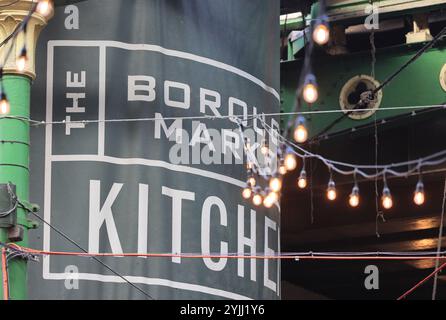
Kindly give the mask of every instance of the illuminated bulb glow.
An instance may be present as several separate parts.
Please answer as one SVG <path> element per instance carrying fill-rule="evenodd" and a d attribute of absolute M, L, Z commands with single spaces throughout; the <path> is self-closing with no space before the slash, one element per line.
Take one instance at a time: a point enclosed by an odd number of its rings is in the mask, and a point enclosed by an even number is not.
<path fill-rule="evenodd" d="M 25 70 L 27 62 L 27 58 L 26 53 L 24 54 L 22 54 L 17 58 L 16 63 L 17 70 L 20 72 L 23 72 Z"/>
<path fill-rule="evenodd" d="M 251 188 L 247 187 L 243 189 L 242 194 L 243 198 L 245 199 L 249 199 L 251 197 L 252 193 L 252 192 Z"/>
<path fill-rule="evenodd" d="M 303 98 L 306 102 L 311 104 L 317 101 L 318 97 L 318 90 L 316 85 L 312 83 L 307 83 L 304 85 L 303 94 Z"/>
<path fill-rule="evenodd" d="M 295 169 L 297 166 L 297 161 L 295 155 L 291 153 L 289 153 L 285 156 L 284 163 L 285 167 L 287 171 L 291 171 Z"/>
<path fill-rule="evenodd" d="M 248 180 L 248 184 L 252 187 L 256 185 L 256 179 L 253 177 L 249 177 Z"/>
<path fill-rule="evenodd" d="M 335 187 L 335 183 L 331 180 L 328 185 L 327 191 L 326 195 L 328 200 L 333 201 L 336 199 L 337 195 L 336 189 Z"/>
<path fill-rule="evenodd" d="M 306 174 L 305 170 L 302 170 L 298 179 L 298 186 L 301 190 L 302 189 L 306 188 L 307 184 Z"/>
<path fill-rule="evenodd" d="M 424 204 L 425 200 L 425 196 L 423 183 L 422 182 L 418 182 L 414 194 L 413 200 L 416 205 L 420 206 Z"/>
<path fill-rule="evenodd" d="M 319 23 L 314 29 L 313 34 L 313 39 L 317 44 L 321 45 L 325 45 L 329 41 L 330 33 L 329 29 L 327 25 L 323 23 Z"/>
<path fill-rule="evenodd" d="M 270 192 L 265 198 L 263 202 L 263 204 L 266 208 L 270 208 L 278 201 L 279 197 L 277 193 L 275 192 Z"/>
<path fill-rule="evenodd" d="M 359 188 L 356 186 L 355 186 L 352 191 L 352 192 L 349 197 L 349 205 L 352 207 L 357 207 L 359 204 L 360 199 L 359 194 Z"/>
<path fill-rule="evenodd" d="M 36 11 L 43 16 L 45 16 L 49 15 L 52 9 L 52 4 L 50 0 L 39 0 L 38 4 L 36 8 Z"/>
<path fill-rule="evenodd" d="M 386 186 L 383 191 L 383 194 L 381 199 L 383 208 L 385 209 L 389 209 L 392 208 L 393 204 L 393 200 L 391 194 L 390 195 L 390 191 Z"/>
<path fill-rule="evenodd" d="M 262 204 L 263 200 L 262 196 L 259 194 L 255 194 L 253 197 L 253 204 L 256 206 L 260 206 Z"/>
<path fill-rule="evenodd" d="M 287 170 L 284 164 L 281 164 L 278 169 L 279 174 L 284 175 L 287 173 Z"/>
<path fill-rule="evenodd" d="M 304 124 L 299 124 L 294 131 L 294 138 L 296 142 L 300 143 L 304 143 L 307 141 L 308 137 L 308 132 Z"/>
<path fill-rule="evenodd" d="M 0 114 L 5 115 L 9 113 L 10 111 L 10 105 L 5 94 L 3 93 L 1 94 L 0 107 Z"/>
<path fill-rule="evenodd" d="M 281 190 L 282 186 L 282 181 L 281 179 L 277 177 L 272 177 L 269 183 L 269 185 L 270 189 L 274 192 L 279 192 Z"/>

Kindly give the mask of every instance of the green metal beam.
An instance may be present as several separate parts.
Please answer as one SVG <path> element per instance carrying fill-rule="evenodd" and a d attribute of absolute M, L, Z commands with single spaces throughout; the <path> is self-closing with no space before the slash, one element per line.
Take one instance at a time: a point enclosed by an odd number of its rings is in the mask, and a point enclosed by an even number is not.
<path fill-rule="evenodd" d="M 16 185 L 16 194 L 21 201 L 27 202 L 29 197 L 29 144 L 30 140 L 29 131 L 29 122 L 13 118 L 3 118 L 0 118 L 0 183 L 6 183 L 10 182 Z M 30 111 L 30 93 L 31 79 L 25 76 L 15 75 L 3 75 L 3 82 L 7 96 L 11 106 L 9 116 L 29 119 Z M 27 295 L 27 264 L 26 260 L 19 258 L 15 258 L 9 261 L 9 273 L 10 299 L 26 299 Z M 24 239 L 17 244 L 23 246 L 28 246 L 28 223 L 27 214 L 23 208 L 17 208 L 17 223 L 24 227 Z M 8 242 L 7 229 L 0 229 L 0 242 Z M 3 300 L 3 291 L 0 296 Z"/>
<path fill-rule="evenodd" d="M 445 55 L 446 42 L 443 41 L 434 48 L 430 49 L 412 65 L 405 70 L 387 86 L 383 89 L 383 97 L 380 109 L 388 107 L 434 105 L 440 105 L 446 103 L 446 92 L 442 89 L 439 79 L 440 71 L 446 62 Z M 313 69 L 319 85 L 319 100 L 310 107 L 304 103 L 301 111 L 330 110 L 340 110 L 339 97 L 342 88 L 347 81 L 355 76 L 363 74 L 371 74 L 371 59 L 370 52 L 364 52 L 335 56 L 330 56 L 319 52 L 313 58 Z M 423 43 L 377 50 L 375 72 L 377 81 L 381 81 L 413 56 Z M 295 94 L 302 65 L 302 60 L 281 63 L 281 96 L 283 113 L 294 111 L 295 101 Z M 306 116 L 310 137 L 316 136 L 331 123 L 340 116 L 339 112 L 314 116 Z M 374 116 L 361 120 L 354 120 L 346 117 L 327 133 L 333 133 L 368 124 L 374 121 Z M 411 112 L 406 110 L 394 110 L 383 112 L 377 111 L 376 116 L 378 120 Z M 283 117 L 283 126 L 287 120 Z"/>

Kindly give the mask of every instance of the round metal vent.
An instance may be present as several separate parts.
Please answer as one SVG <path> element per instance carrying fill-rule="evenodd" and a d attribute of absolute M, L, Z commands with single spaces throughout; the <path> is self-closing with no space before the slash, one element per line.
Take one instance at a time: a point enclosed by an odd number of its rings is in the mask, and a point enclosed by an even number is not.
<path fill-rule="evenodd" d="M 379 91 L 375 96 L 373 100 L 370 100 L 362 106 L 358 106 L 358 102 L 364 97 L 367 96 L 367 92 L 374 90 L 380 84 L 373 78 L 366 75 L 359 75 L 352 78 L 346 82 L 341 91 L 339 100 L 341 108 L 351 119 L 360 120 L 367 118 L 374 114 L 379 107 L 382 99 L 382 91 Z M 355 111 L 355 109 L 369 109 L 367 110 L 361 110 Z"/>
<path fill-rule="evenodd" d="M 439 78 L 441 87 L 442 87 L 445 92 L 446 90 L 446 63 L 442 68 L 440 72 Z"/>

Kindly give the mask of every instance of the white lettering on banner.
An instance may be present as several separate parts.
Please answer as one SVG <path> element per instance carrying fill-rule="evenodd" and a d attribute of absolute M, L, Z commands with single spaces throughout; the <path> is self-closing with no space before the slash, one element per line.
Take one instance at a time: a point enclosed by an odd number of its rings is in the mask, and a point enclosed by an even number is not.
<path fill-rule="evenodd" d="M 189 85 L 183 83 L 171 81 L 166 80 L 164 83 L 164 102 L 166 106 L 184 109 L 189 109 L 190 107 L 190 96 L 191 92 Z M 173 100 L 171 97 L 171 92 L 176 90 L 178 91 L 178 90 L 182 91 L 183 99 L 183 101 Z M 171 89 L 173 88 L 174 90 Z"/>
<path fill-rule="evenodd" d="M 79 107 L 79 99 L 85 99 L 86 97 L 85 92 L 66 92 L 66 99 L 71 100 L 72 103 L 71 106 L 65 108 L 67 114 L 65 118 L 65 135 L 71 135 L 71 129 L 81 129 L 85 128 L 85 124 L 80 122 L 71 123 L 71 118 L 70 113 L 79 114 L 85 113 L 85 107 Z M 80 80 L 78 73 L 73 73 L 70 71 L 66 71 L 66 88 L 86 88 L 86 71 L 81 71 Z"/>
<path fill-rule="evenodd" d="M 136 75 L 134 76 L 128 76 L 128 101 L 142 101 L 151 102 L 155 100 L 156 96 L 155 88 L 156 82 L 155 78 L 150 76 Z M 141 93 L 148 93 L 145 95 Z M 140 84 L 144 82 L 146 84 Z M 139 92 L 139 94 L 136 93 Z"/>
<path fill-rule="evenodd" d="M 221 116 L 220 112 L 216 109 L 220 108 L 221 104 L 221 96 L 218 92 L 211 90 L 200 88 L 200 111 L 202 114 L 206 114 L 206 107 L 207 107 L 211 110 L 213 115 L 216 116 Z M 208 97 L 213 97 L 213 100 L 209 100 Z"/>
<path fill-rule="evenodd" d="M 139 184 L 139 192 L 138 215 L 138 253 L 147 253 L 148 231 L 148 205 L 149 186 L 146 184 Z"/>
<path fill-rule="evenodd" d="M 245 206 L 237 205 L 237 218 L 232 221 L 228 215 L 227 206 L 222 199 L 216 196 L 208 196 L 201 206 L 201 225 L 198 238 L 203 264 L 211 271 L 223 271 L 228 265 L 229 247 L 237 247 L 237 255 L 242 256 L 247 254 L 244 248 L 249 247 L 249 254 L 253 256 L 258 255 L 257 235 L 257 218 L 256 211 L 251 209 L 249 214 L 245 216 Z M 114 183 L 111 188 L 102 206 L 100 202 L 101 194 L 101 182 L 97 180 L 90 180 L 90 189 L 89 234 L 89 253 L 99 253 L 100 240 L 106 239 L 99 236 L 100 229 L 105 223 L 108 239 L 112 252 L 119 255 L 123 253 L 121 242 L 118 233 L 115 218 L 123 214 L 129 215 L 129 211 L 121 212 L 112 210 L 113 205 L 118 202 L 120 193 L 125 191 L 125 185 L 121 183 Z M 182 228 L 189 220 L 184 221 L 182 216 L 184 201 L 195 201 L 195 193 L 190 191 L 173 189 L 162 185 L 161 194 L 171 198 L 172 226 L 171 230 L 172 234 L 171 243 L 172 253 L 178 255 L 182 254 Z M 137 240 L 137 252 L 141 254 L 148 254 L 149 204 L 149 185 L 140 183 L 138 187 Z M 276 253 L 270 246 L 271 240 L 275 238 L 279 241 L 279 236 L 276 222 L 265 216 L 264 221 L 264 246 L 263 251 L 266 256 L 271 256 Z M 249 263 L 250 270 L 249 277 L 251 281 L 257 282 L 257 262 L 255 258 L 249 259 L 237 258 L 237 276 L 243 278 L 248 277 L 245 273 L 245 264 Z M 265 259 L 263 266 L 263 285 L 276 293 L 277 285 L 275 281 L 271 280 L 270 259 Z M 223 227 L 225 231 L 219 233 L 223 238 L 214 239 L 212 231 Z M 211 241 L 218 240 L 218 252 L 211 252 Z M 175 256 L 170 260 L 174 263 L 179 264 L 183 263 L 181 256 Z M 127 237 L 123 237 L 126 247 L 132 246 L 133 241 Z M 236 239 L 228 236 L 235 227 L 237 231 Z M 249 226 L 249 231 L 245 232 L 245 226 Z M 278 233 L 274 238 L 272 232 Z M 212 222 L 216 217 L 218 222 Z M 230 241 L 236 242 L 231 246 Z M 279 247 L 279 242 L 274 247 Z M 189 249 L 192 244 L 188 243 Z M 212 255 L 218 256 L 213 259 Z"/>
<path fill-rule="evenodd" d="M 181 250 L 182 212 L 182 201 L 185 200 L 195 201 L 195 193 L 186 191 L 172 189 L 162 186 L 162 194 L 168 196 L 172 198 L 172 252 L 176 254 L 181 254 Z M 181 257 L 172 257 L 172 262 L 177 263 L 181 263 Z"/>
<path fill-rule="evenodd" d="M 267 217 L 265 217 L 265 226 L 264 237 L 265 241 L 264 244 L 264 248 L 265 256 L 273 256 L 275 253 L 275 251 L 269 247 L 269 230 L 273 230 L 276 231 L 276 222 L 272 220 Z M 264 285 L 269 288 L 275 292 L 276 292 L 277 288 L 276 287 L 276 283 L 269 278 L 269 265 L 270 259 L 264 259 Z"/>
<path fill-rule="evenodd" d="M 89 228 L 89 253 L 99 253 L 99 232 L 104 222 L 105 222 L 111 248 L 113 253 L 123 253 L 122 247 L 119 238 L 115 222 L 113 217 L 112 206 L 116 199 L 123 185 L 119 183 L 114 183 L 101 209 L 100 204 L 101 187 L 100 189 L 101 182 L 97 180 L 91 180 L 90 183 Z"/>
<path fill-rule="evenodd" d="M 170 190 L 172 195 L 164 194 L 172 205 L 171 209 L 161 214 L 172 215 L 172 231 L 180 231 L 172 234 L 172 252 L 186 250 L 186 238 L 194 231 L 194 252 L 211 250 L 215 242 L 222 253 L 226 243 L 230 252 L 237 250 L 240 243 L 247 252 L 268 252 L 263 248 L 264 230 L 268 230 L 270 250 L 276 247 L 279 235 L 278 229 L 266 228 L 267 221 L 264 216 L 246 207 L 249 212 L 241 218 L 234 214 L 238 207 L 246 208 L 233 201 L 224 201 L 215 195 L 217 204 L 192 204 L 195 210 L 191 211 L 187 200 L 194 200 L 198 194 L 192 185 L 189 190 L 177 190 L 164 187 L 160 190 L 143 182 L 130 188 L 139 190 L 134 212 L 120 212 L 118 204 L 129 196 L 122 196 L 127 190 L 128 184 L 118 180 L 104 188 L 99 180 L 90 180 L 88 244 L 100 250 L 110 244 L 111 251 L 120 255 L 122 251 L 143 253 L 150 250 L 151 230 L 158 226 L 150 225 L 149 210 L 149 189 L 151 198 L 161 200 L 163 191 Z M 99 73 L 98 154 L 83 150 L 78 154 L 59 154 L 60 150 L 55 150 L 59 144 L 54 144 L 53 126 L 46 126 L 45 171 L 45 218 L 50 222 L 52 215 L 57 222 L 58 216 L 51 210 L 53 203 L 51 193 L 60 179 L 50 170 L 57 163 L 113 163 L 119 166 L 134 166 L 155 167 L 173 174 L 179 173 L 199 177 L 205 181 L 221 181 L 222 187 L 243 187 L 244 182 L 229 174 L 225 175 L 208 168 L 173 164 L 170 159 L 145 159 L 138 155 L 132 155 L 128 158 L 111 157 L 106 142 L 106 120 L 113 119 L 107 113 L 109 106 L 105 88 L 113 78 L 105 74 L 109 66 L 105 53 L 111 48 L 142 52 L 150 52 L 181 60 L 183 64 L 192 61 L 244 79 L 273 96 L 272 104 L 278 103 L 279 95 L 274 89 L 244 71 L 217 61 L 185 52 L 167 49 L 157 45 L 141 44 L 128 44 L 112 41 L 57 40 L 48 42 L 46 122 L 58 121 L 54 116 L 54 106 L 58 104 L 66 114 L 66 135 L 73 134 L 88 123 L 80 120 L 89 119 L 95 120 L 93 108 L 87 119 L 84 113 L 96 99 L 96 92 L 86 91 L 86 84 L 92 85 L 92 90 L 96 89 L 90 71 L 73 70 L 66 72 L 66 93 L 54 94 L 54 84 L 65 81 L 54 79 L 59 75 L 54 70 L 54 56 L 59 54 L 58 48 L 84 47 L 99 48 Z M 127 108 L 132 108 L 130 116 L 137 116 L 132 101 L 142 101 L 138 105 L 145 117 L 154 117 L 155 111 L 160 111 L 155 116 L 155 139 L 167 139 L 181 143 L 188 148 L 193 134 L 189 127 L 191 122 L 186 121 L 187 131 L 183 130 L 183 122 L 172 117 L 188 116 L 202 115 L 219 117 L 229 115 L 229 104 L 232 103 L 232 113 L 247 120 L 255 113 L 254 106 L 243 101 L 243 96 L 229 100 L 230 93 L 213 88 L 194 88 L 192 83 L 181 83 L 173 80 L 184 81 L 184 77 L 177 79 L 156 79 L 147 74 L 138 79 L 138 75 L 128 75 Z M 198 292 L 226 298 L 245 299 L 250 297 L 241 295 L 236 289 L 223 289 L 205 280 L 195 283 L 176 281 L 164 278 L 162 274 L 151 275 L 130 270 L 124 276 L 132 282 Z M 230 126 L 222 130 L 222 146 L 215 146 L 226 156 L 243 159 L 243 145 L 240 134 L 232 130 L 238 126 L 225 120 L 206 122 L 208 134 L 215 142 L 210 123 Z M 44 257 L 43 262 L 43 278 L 58 280 L 67 278 L 66 272 L 50 262 L 50 257 Z M 122 283 L 123 279 L 113 275 L 92 273 L 90 269 L 79 272 L 79 280 L 100 281 L 110 283 Z M 264 264 L 253 259 L 245 259 L 244 268 L 250 268 L 241 277 L 256 279 L 256 274 L 261 275 Z M 221 271 L 225 270 L 236 280 L 240 271 L 238 267 L 239 259 L 227 259 Z M 179 259 L 179 263 L 200 263 L 212 272 L 212 266 L 222 263 L 221 259 L 209 259 L 208 264 L 201 259 Z M 45 226 L 43 243 L 45 250 L 51 250 L 51 230 Z M 124 220 L 138 226 L 132 226 L 133 233 L 128 237 L 129 228 L 119 224 L 131 214 L 132 219 Z M 271 270 L 272 261 L 266 279 L 279 277 L 279 268 Z M 260 123 L 255 123 L 251 131 L 264 132 Z M 249 141 L 256 151 L 258 141 L 253 134 Z M 189 213 L 199 215 L 193 218 L 195 229 L 191 229 Z M 65 95 L 65 102 L 52 100 Z M 189 197 L 181 198 L 178 193 L 185 192 Z M 162 240 L 163 245 L 171 240 L 169 236 Z M 184 86 L 166 85 L 166 81 Z M 176 112 L 161 114 L 170 108 Z M 265 287 L 272 290 L 272 286 L 264 283 Z M 87 125 L 95 131 L 96 125 Z M 255 289 L 249 295 L 257 296 Z M 200 220 L 210 223 L 200 225 Z M 237 224 L 243 220 L 243 228 Z M 149 104 L 157 99 L 159 103 Z M 204 126 L 196 126 L 200 131 Z M 248 127 L 244 136 L 248 136 Z M 159 213 L 150 211 L 150 215 Z M 210 275 L 205 273 L 203 279 Z M 279 291 L 277 284 L 274 290 Z"/>
<path fill-rule="evenodd" d="M 225 205 L 221 199 L 214 196 L 209 196 L 205 201 L 203 205 L 202 211 L 201 230 L 201 247 L 203 255 L 211 255 L 210 246 L 211 214 L 211 210 L 213 206 L 217 206 L 219 210 L 220 220 L 220 225 L 227 227 L 227 213 Z M 207 267 L 211 270 L 216 271 L 220 271 L 224 269 L 227 262 L 227 258 L 220 258 L 218 262 L 214 262 L 211 258 L 203 258 L 204 262 Z M 219 254 L 224 256 L 228 254 L 228 243 L 221 240 L 220 245 L 220 252 Z"/>
<path fill-rule="evenodd" d="M 156 140 L 161 138 L 161 128 L 162 128 L 166 137 L 167 138 L 171 141 L 175 141 L 180 144 L 182 140 L 181 136 L 182 132 L 182 121 L 181 119 L 177 119 L 173 121 L 169 127 L 168 128 L 165 121 L 163 118 L 162 114 L 158 113 L 155 113 L 155 132 L 154 136 Z M 178 142 L 178 136 L 180 136 L 180 142 Z"/>
<path fill-rule="evenodd" d="M 245 246 L 248 246 L 250 249 L 250 254 L 255 256 L 256 252 L 256 211 L 251 209 L 250 218 L 250 237 L 245 237 L 245 224 L 244 207 L 238 204 L 238 246 L 237 244 L 238 255 L 244 255 Z M 250 278 L 252 281 L 256 281 L 256 259 L 250 259 Z M 245 277 L 244 268 L 246 259 L 238 259 L 237 273 L 239 277 Z"/>
<path fill-rule="evenodd" d="M 253 123 L 252 128 L 245 128 L 244 135 L 249 138 L 251 145 L 269 138 L 268 145 L 271 151 L 268 155 L 258 154 L 258 159 L 267 158 L 258 163 L 261 175 L 275 173 L 277 162 L 276 152 L 278 143 L 277 133 L 267 134 L 265 129 L 260 120 L 264 122 L 270 121 L 273 131 L 279 130 L 278 122 L 274 118 L 268 119 L 262 114 L 258 114 L 255 106 L 249 107 L 245 101 L 231 96 L 227 98 L 226 107 L 227 113 L 222 115 L 222 94 L 217 91 L 200 87 L 198 89 L 199 94 L 192 94 L 192 87 L 188 84 L 165 79 L 161 91 L 164 96 L 162 100 L 166 107 L 184 110 L 188 110 L 184 117 L 187 118 L 194 117 L 190 110 L 191 106 L 199 106 L 199 113 L 210 119 L 225 116 L 228 127 L 219 129 L 219 134 L 209 135 L 208 123 L 193 120 L 192 131 L 185 131 L 181 116 L 176 114 L 165 119 L 163 113 L 155 112 L 154 139 L 166 139 L 177 144 L 189 144 L 192 150 L 185 150 L 184 146 L 180 147 L 173 145 L 169 152 L 169 160 L 173 163 L 186 165 L 191 164 L 241 164 L 243 160 L 243 151 L 241 137 L 237 120 L 231 116 L 240 118 L 243 125 L 247 126 L 250 113 L 253 117 Z M 157 99 L 156 90 L 159 80 L 152 76 L 146 75 L 128 75 L 128 102 L 153 102 Z M 200 102 L 191 104 L 192 97 L 197 97 Z M 146 104 L 141 104 L 141 108 L 146 108 Z M 129 104 L 130 108 L 134 108 L 134 104 Z M 247 132 L 252 130 L 253 136 Z M 203 145 L 204 151 L 198 146 Z M 160 133 L 163 128 L 164 136 Z M 233 141 L 227 139 L 229 136 Z M 199 118 L 203 116 L 195 116 Z"/>

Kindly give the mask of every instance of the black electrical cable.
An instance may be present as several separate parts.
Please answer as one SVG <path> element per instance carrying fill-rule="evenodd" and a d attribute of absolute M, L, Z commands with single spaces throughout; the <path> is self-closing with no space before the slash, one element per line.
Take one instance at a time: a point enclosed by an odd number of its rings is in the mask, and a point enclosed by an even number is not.
<path fill-rule="evenodd" d="M 376 93 L 381 90 L 389 83 L 400 73 L 412 63 L 418 59 L 422 54 L 430 48 L 437 42 L 439 41 L 442 36 L 446 34 L 446 27 L 445 27 L 430 41 L 423 46 L 417 53 L 397 70 L 392 74 L 385 79 L 379 86 L 372 91 L 373 96 Z"/>
<path fill-rule="evenodd" d="M 9 3 L 5 4 L 1 4 L 0 7 L 1 8 L 5 8 L 13 5 L 19 2 L 21 0 L 14 0 Z"/>
<path fill-rule="evenodd" d="M 32 15 L 35 11 L 37 7 L 38 3 L 33 0 L 32 2 L 28 13 L 21 23 L 19 23 L 12 33 L 5 38 L 1 43 L 0 41 L 0 47 L 1 47 L 17 36 L 22 30 L 25 30 L 26 26 Z M 14 46 L 10 46 L 8 51 L 5 57 L 4 56 L 4 61 L 5 63 L 8 59 L 11 53 Z M 0 77 L 2 77 L 1 73 Z M 4 62 L 2 65 L 3 66 Z"/>
<path fill-rule="evenodd" d="M 83 252 L 87 253 L 89 252 L 85 249 L 63 232 L 45 220 L 36 213 L 34 211 L 30 210 L 23 204 L 18 200 L 19 205 L 26 210 L 35 216 L 35 217 L 48 226 L 57 233 L 64 238 Z M 107 264 L 96 257 L 92 255 L 91 258 L 113 273 L 114 274 L 122 279 L 131 286 L 137 290 L 145 296 L 152 300 L 155 300 L 151 295 L 130 281 L 125 277 L 113 269 Z"/>

